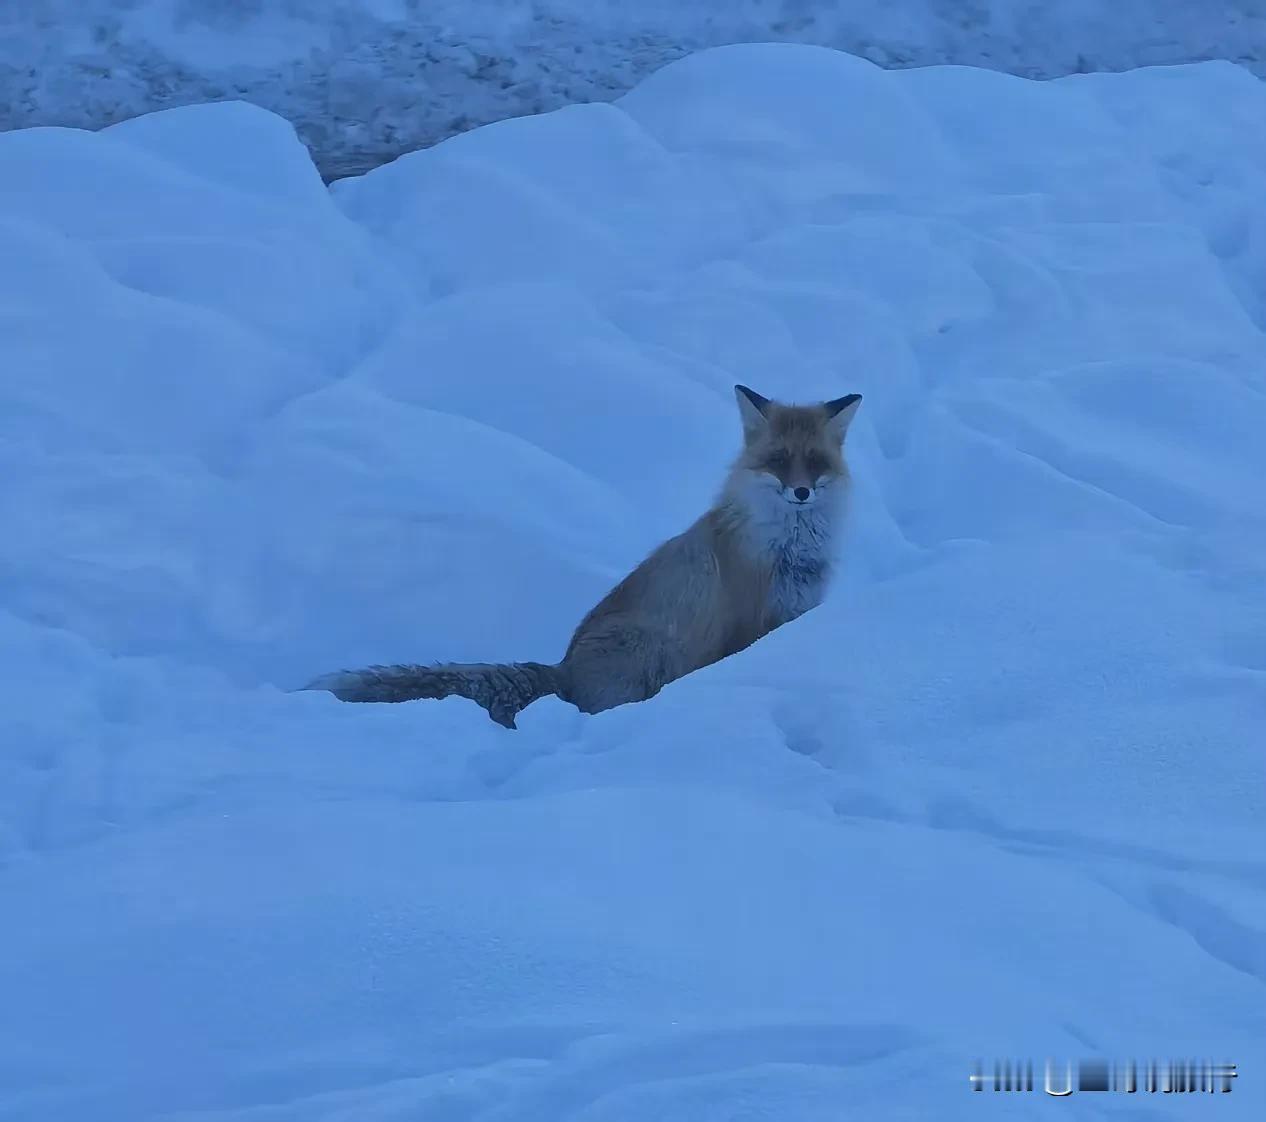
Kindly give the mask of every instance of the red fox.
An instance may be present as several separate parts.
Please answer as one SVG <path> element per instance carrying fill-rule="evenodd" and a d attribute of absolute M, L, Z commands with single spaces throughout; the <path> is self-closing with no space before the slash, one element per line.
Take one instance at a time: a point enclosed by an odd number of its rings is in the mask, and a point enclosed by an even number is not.
<path fill-rule="evenodd" d="M 850 481 L 842 450 L 846 432 L 862 400 L 858 393 L 810 406 L 778 404 L 741 385 L 734 387 L 743 426 L 743 447 L 714 505 L 687 530 L 661 545 L 598 603 L 578 625 L 561 662 L 374 667 L 325 675 L 304 688 L 326 690 L 347 702 L 393 702 L 461 696 L 478 702 L 498 724 L 514 729 L 516 713 L 540 697 L 554 694 L 588 714 L 652 697 L 668 683 L 741 650 L 823 601 L 831 571 L 833 546 Z"/>

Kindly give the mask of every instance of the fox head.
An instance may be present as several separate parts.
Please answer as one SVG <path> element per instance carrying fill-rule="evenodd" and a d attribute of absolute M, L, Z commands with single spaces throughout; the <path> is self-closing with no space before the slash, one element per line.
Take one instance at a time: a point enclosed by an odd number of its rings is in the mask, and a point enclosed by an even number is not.
<path fill-rule="evenodd" d="M 786 504 L 789 511 L 809 508 L 838 497 L 849 477 L 843 454 L 844 437 L 862 399 L 859 393 L 814 405 L 801 406 L 776 403 L 739 384 L 735 390 L 743 425 L 744 447 L 731 473 L 727 489 L 734 496 L 761 503 Z"/>

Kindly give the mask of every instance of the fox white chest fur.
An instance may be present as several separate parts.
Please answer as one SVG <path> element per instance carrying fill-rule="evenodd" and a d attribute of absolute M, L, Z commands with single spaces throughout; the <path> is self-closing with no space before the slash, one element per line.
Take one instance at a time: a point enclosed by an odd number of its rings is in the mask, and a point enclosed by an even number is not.
<path fill-rule="evenodd" d="M 764 609 L 769 625 L 775 627 L 788 622 L 821 603 L 826 594 L 833 566 L 837 524 L 840 518 L 842 504 L 838 495 L 820 487 L 812 503 L 792 505 L 771 487 L 749 488 L 742 498 L 742 509 L 736 512 L 741 529 L 737 539 L 754 566 L 767 576 Z"/>

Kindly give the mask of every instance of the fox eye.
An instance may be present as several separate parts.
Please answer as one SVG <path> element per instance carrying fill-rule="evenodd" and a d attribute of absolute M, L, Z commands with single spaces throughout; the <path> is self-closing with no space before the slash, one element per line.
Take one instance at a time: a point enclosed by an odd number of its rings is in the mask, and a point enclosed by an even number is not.
<path fill-rule="evenodd" d="M 826 458 L 820 452 L 811 452 L 806 455 L 805 461 L 807 470 L 812 474 L 817 475 L 823 472 L 827 466 Z"/>
<path fill-rule="evenodd" d="M 789 455 L 784 451 L 777 451 L 770 454 L 767 460 L 768 467 L 776 471 L 780 471 L 786 468 L 789 463 Z"/>

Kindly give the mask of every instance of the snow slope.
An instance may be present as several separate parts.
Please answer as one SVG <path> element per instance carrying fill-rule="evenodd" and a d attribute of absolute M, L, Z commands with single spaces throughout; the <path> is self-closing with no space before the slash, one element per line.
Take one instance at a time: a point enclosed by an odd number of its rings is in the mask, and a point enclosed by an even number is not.
<path fill-rule="evenodd" d="M 1231 60 L 1266 75 L 1266 0 L 840 0 L 640 0 L 633 4 L 577 0 L 17 0 L 0 6 L 0 129 L 39 125 L 98 127 L 156 109 L 240 97 L 293 121 L 328 178 L 357 173 L 476 125 L 580 102 L 611 100 L 669 61 L 701 48 L 744 42 L 797 42 L 843 49 L 887 67 L 965 64 L 1036 77 L 1215 59 Z"/>
<path fill-rule="evenodd" d="M 770 45 L 707 51 L 669 66 L 622 99 L 484 127 L 328 191 L 284 121 L 235 102 L 159 113 L 98 133 L 43 128 L 0 135 L 0 901 L 0 1118 L 6 1122 L 727 1122 L 979 1118 L 967 1079 L 973 1059 L 1209 1056 L 1241 1065 L 1235 1092 L 1199 1108 L 1160 1094 L 1091 1096 L 1080 1116 L 1261 1118 L 1266 1104 L 1266 850 L 1261 726 L 1266 715 L 1266 337 L 1266 151 L 1243 143 L 1266 112 L 1266 86 L 1220 63 L 1040 83 L 964 67 L 894 72 L 828 49 Z M 827 605 L 646 703 L 588 718 L 549 698 L 504 731 L 463 700 L 376 707 L 285 691 L 317 672 L 377 660 L 557 658 L 575 621 L 629 566 L 707 505 L 739 440 L 733 382 L 794 399 L 863 392 L 850 442 L 857 494 L 841 580 Z M 1051 1110 L 1037 1094 L 1008 1097 L 1008 1118 Z"/>

